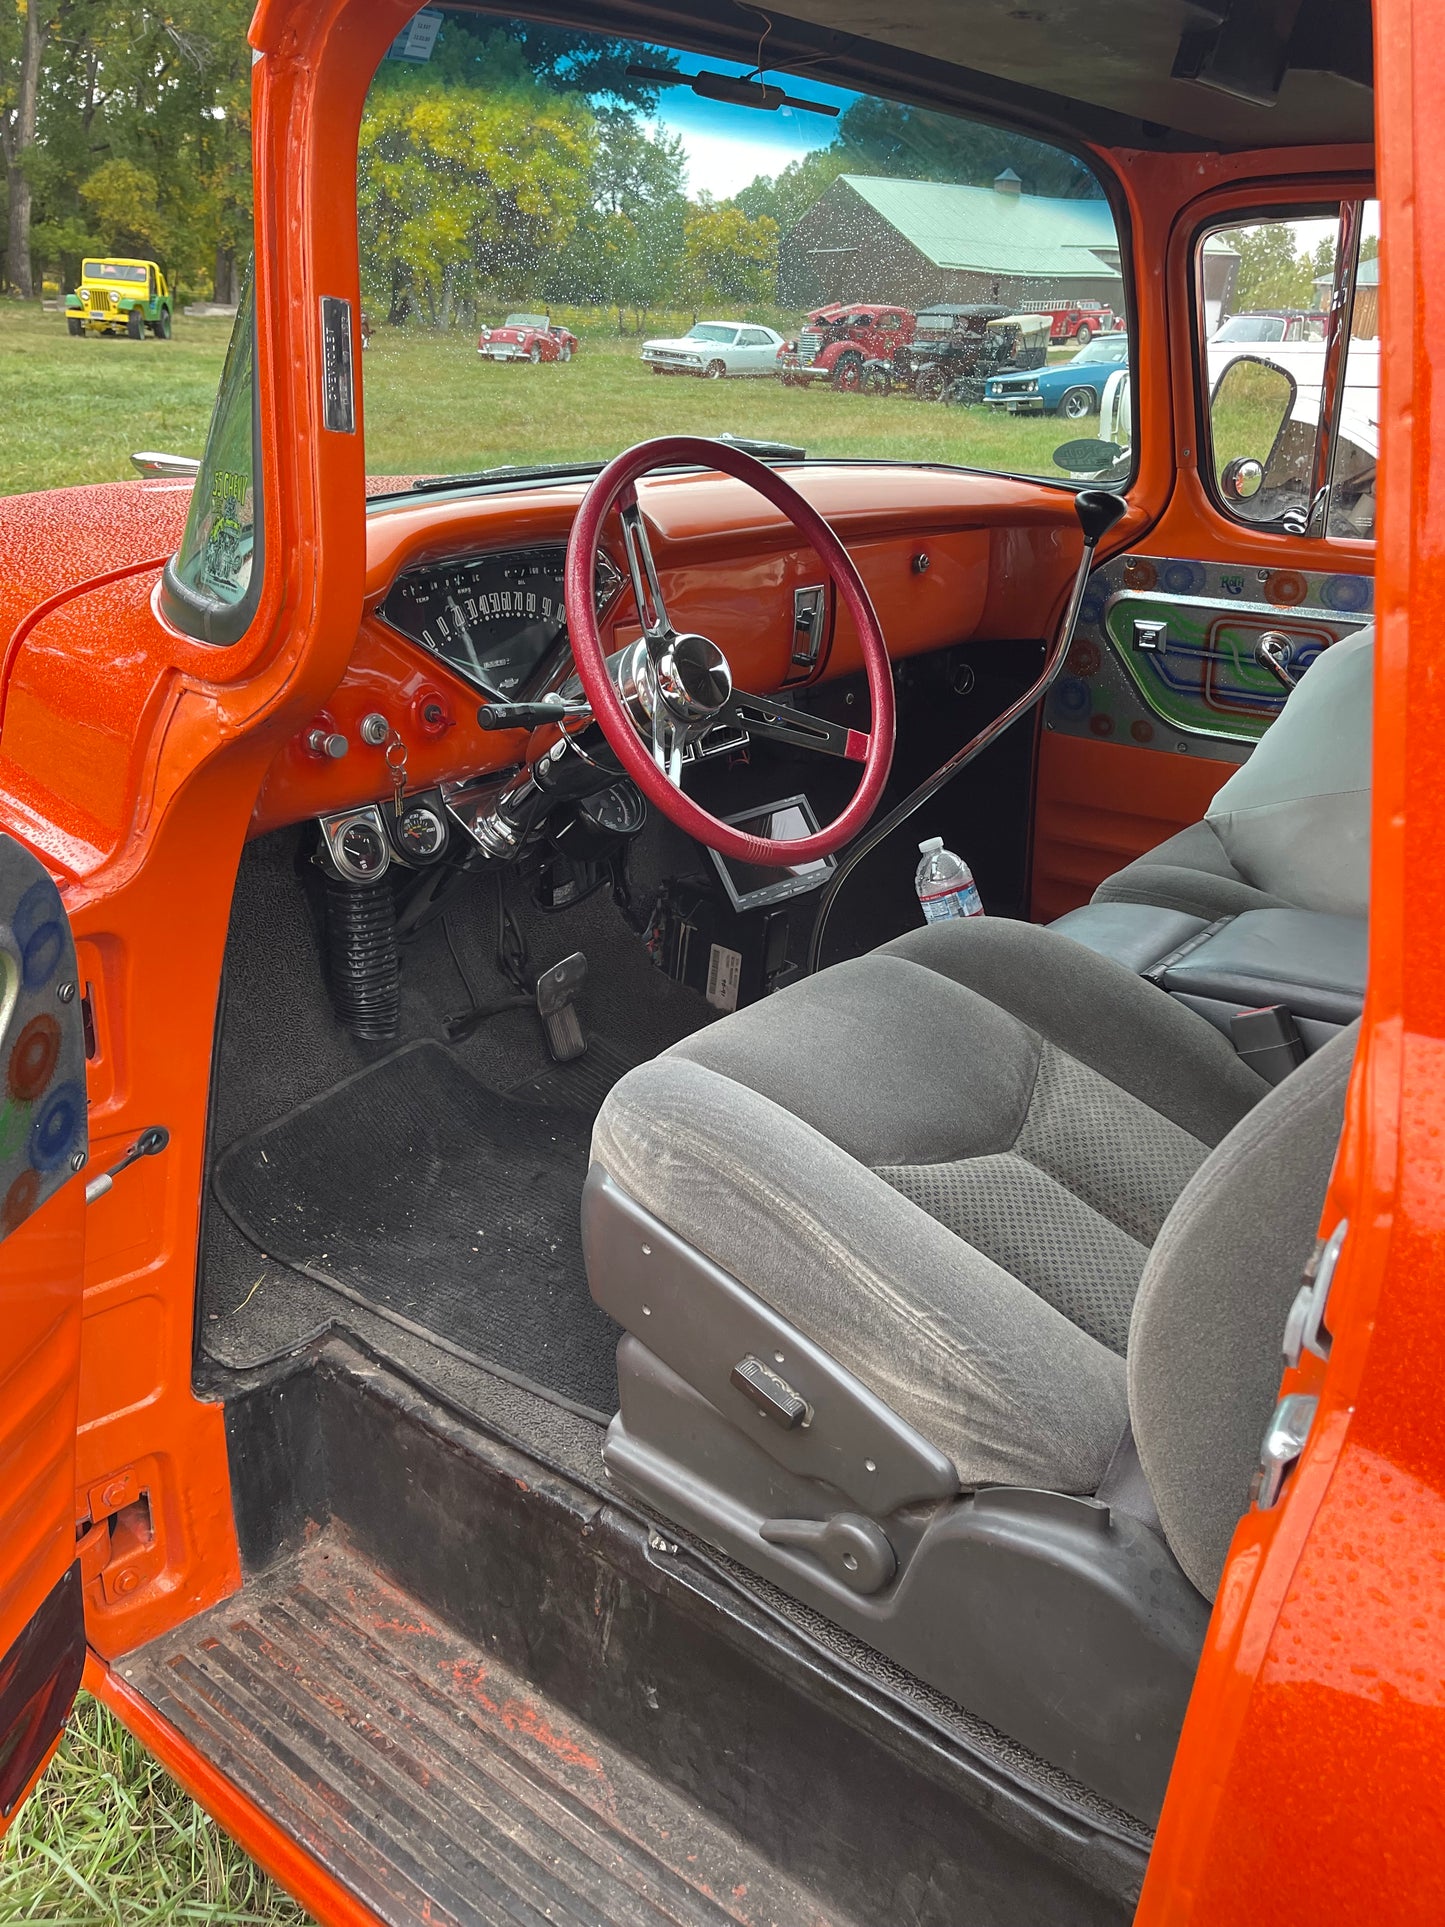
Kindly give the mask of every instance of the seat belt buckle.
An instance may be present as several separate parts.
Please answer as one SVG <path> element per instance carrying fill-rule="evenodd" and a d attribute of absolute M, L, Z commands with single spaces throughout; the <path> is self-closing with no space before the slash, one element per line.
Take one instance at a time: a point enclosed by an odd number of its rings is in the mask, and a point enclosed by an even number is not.
<path fill-rule="evenodd" d="M 1271 1005 L 1235 1011 L 1231 1018 L 1231 1037 L 1239 1058 L 1272 1086 L 1281 1083 L 1306 1057 L 1306 1047 L 1293 1015 L 1284 1004 Z"/>

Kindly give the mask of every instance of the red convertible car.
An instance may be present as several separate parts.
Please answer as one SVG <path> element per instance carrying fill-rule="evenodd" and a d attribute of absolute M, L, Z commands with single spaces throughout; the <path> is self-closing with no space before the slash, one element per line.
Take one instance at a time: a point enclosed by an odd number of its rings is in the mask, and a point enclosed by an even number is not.
<path fill-rule="evenodd" d="M 500 328 L 482 328 L 478 342 L 478 354 L 492 361 L 568 362 L 578 346 L 578 338 L 568 330 L 551 322 L 550 315 L 530 313 L 510 313 Z"/>

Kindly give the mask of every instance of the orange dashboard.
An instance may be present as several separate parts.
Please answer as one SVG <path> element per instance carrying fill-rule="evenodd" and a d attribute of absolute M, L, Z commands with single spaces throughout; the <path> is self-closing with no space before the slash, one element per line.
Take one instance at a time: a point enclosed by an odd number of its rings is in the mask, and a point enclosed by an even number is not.
<path fill-rule="evenodd" d="M 495 554 L 559 549 L 566 542 L 584 487 L 572 484 L 504 488 L 481 494 L 384 497 L 369 509 L 365 608 L 349 668 L 330 700 L 275 757 L 256 802 L 251 833 L 380 799 L 391 792 L 391 769 L 404 750 L 406 788 L 413 791 L 515 765 L 525 753 L 526 732 L 486 733 L 477 725 L 478 688 L 419 641 L 410 641 L 378 613 L 398 584 Z M 788 477 L 833 524 L 860 569 L 895 659 L 971 640 L 1046 635 L 1078 558 L 1077 525 L 1068 493 L 1027 483 L 942 469 L 817 465 L 788 471 Z M 838 605 L 821 563 L 785 518 L 745 486 L 718 475 L 653 477 L 638 488 L 672 622 L 708 635 L 727 652 L 738 685 L 766 692 L 855 672 L 862 666 L 851 618 Z M 815 663 L 800 669 L 795 662 L 795 589 L 827 586 Z M 638 634 L 631 591 L 624 586 L 607 607 L 603 639 L 618 648 Z M 362 719 L 381 716 L 389 727 L 379 743 L 363 737 Z M 604 544 L 620 572 L 623 554 L 619 528 Z"/>

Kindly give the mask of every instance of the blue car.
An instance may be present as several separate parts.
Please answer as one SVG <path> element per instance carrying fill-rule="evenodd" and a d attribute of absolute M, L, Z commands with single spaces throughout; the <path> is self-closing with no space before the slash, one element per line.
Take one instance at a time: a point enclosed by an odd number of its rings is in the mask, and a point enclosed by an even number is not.
<path fill-rule="evenodd" d="M 1116 333 L 1094 339 L 1064 363 L 1029 371 L 990 377 L 985 384 L 984 402 L 1012 413 L 1054 414 L 1075 422 L 1100 411 L 1103 388 L 1110 375 L 1128 362 L 1128 343 L 1124 335 Z"/>

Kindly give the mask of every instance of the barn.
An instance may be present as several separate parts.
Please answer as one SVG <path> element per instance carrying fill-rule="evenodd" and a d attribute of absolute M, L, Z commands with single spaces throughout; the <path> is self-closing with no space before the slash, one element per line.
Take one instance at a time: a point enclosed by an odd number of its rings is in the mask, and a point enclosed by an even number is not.
<path fill-rule="evenodd" d="M 1027 301 L 1101 299 L 1122 312 L 1124 295 L 1117 236 L 1109 204 L 1101 199 L 1055 198 L 1026 194 L 1012 169 L 1005 170 L 985 187 L 849 174 L 839 175 L 779 243 L 779 297 L 783 306 L 802 311 L 831 302 L 890 302 L 917 309 L 940 303 L 996 301 L 1014 308 Z"/>

